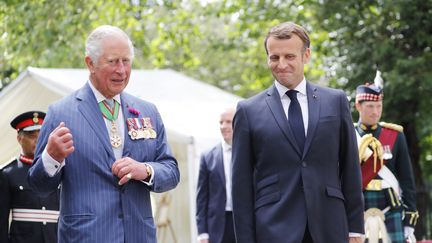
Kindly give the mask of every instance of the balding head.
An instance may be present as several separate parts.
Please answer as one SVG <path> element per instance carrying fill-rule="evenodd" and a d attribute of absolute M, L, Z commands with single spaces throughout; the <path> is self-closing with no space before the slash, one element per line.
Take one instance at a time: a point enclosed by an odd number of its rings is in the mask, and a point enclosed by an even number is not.
<path fill-rule="evenodd" d="M 232 123 L 235 112 L 235 109 L 233 108 L 227 108 L 221 113 L 219 122 L 221 134 L 225 142 L 231 145 L 232 143 L 232 138 L 233 134 Z"/>

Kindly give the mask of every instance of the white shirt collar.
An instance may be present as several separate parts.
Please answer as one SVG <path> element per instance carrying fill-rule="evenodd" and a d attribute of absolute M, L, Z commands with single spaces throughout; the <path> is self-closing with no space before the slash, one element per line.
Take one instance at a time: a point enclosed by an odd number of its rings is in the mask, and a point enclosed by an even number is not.
<path fill-rule="evenodd" d="M 286 95 L 286 93 L 289 89 L 281 84 L 276 80 L 275 81 L 275 86 L 281 98 L 285 95 Z M 304 95 L 305 97 L 306 95 L 306 80 L 304 77 L 303 79 L 295 88 L 299 93 Z"/>
<path fill-rule="evenodd" d="M 227 151 L 231 149 L 232 147 L 232 146 L 225 142 L 226 141 L 222 139 L 222 147 L 223 151 Z"/>
<path fill-rule="evenodd" d="M 88 82 L 90 86 L 90 87 L 94 94 L 98 103 L 99 103 L 107 99 L 104 95 L 103 95 L 95 88 L 90 80 L 88 80 Z M 115 99 L 120 105 L 121 103 L 120 94 L 118 94 L 113 97 L 114 101 Z"/>

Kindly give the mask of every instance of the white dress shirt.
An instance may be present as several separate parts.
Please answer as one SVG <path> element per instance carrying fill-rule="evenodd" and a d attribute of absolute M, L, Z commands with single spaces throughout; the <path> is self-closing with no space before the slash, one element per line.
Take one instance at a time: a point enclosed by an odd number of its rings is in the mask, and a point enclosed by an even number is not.
<path fill-rule="evenodd" d="M 305 134 L 305 138 L 307 134 L 308 122 L 308 105 L 306 87 L 306 81 L 304 77 L 303 79 L 297 86 L 294 90 L 298 90 L 297 96 L 301 109 L 304 126 Z M 288 115 L 288 111 L 291 100 L 290 99 L 286 93 L 289 89 L 286 87 L 282 85 L 277 81 L 275 81 L 275 86 L 279 94 L 283 109 L 287 118 L 288 119 L 289 119 Z"/>
<path fill-rule="evenodd" d="M 232 164 L 231 158 L 232 154 L 232 146 L 227 143 L 224 140 L 222 143 L 223 156 L 223 160 L 225 177 L 226 198 L 226 202 L 225 211 L 232 211 L 232 197 L 231 192 L 232 184 L 232 180 L 231 176 L 232 176 L 231 170 Z"/>

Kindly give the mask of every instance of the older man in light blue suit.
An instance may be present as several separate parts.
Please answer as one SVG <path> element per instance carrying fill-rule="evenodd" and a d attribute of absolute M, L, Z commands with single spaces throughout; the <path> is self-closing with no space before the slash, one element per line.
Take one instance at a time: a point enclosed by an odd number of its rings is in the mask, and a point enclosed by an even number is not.
<path fill-rule="evenodd" d="M 167 144 L 164 126 L 155 106 L 123 92 L 129 80 L 133 56 L 133 46 L 128 36 L 119 28 L 111 26 L 100 26 L 90 34 L 86 44 L 86 63 L 90 72 L 90 80 L 80 89 L 71 95 L 51 105 L 43 125 L 36 150 L 36 161 L 29 172 L 29 182 L 39 193 L 46 194 L 61 186 L 61 201 L 59 223 L 59 242 L 102 242 L 151 243 L 156 242 L 155 227 L 151 208 L 150 191 L 163 192 L 174 188 L 179 182 L 179 172 L 176 160 L 172 155 Z"/>

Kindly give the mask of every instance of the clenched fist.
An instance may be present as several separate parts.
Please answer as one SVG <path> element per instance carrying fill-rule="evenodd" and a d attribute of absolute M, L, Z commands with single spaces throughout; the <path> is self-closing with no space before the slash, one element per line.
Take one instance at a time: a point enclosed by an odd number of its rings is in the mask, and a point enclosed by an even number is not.
<path fill-rule="evenodd" d="M 62 162 L 66 157 L 74 151 L 73 140 L 72 134 L 71 133 L 69 129 L 65 126 L 64 122 L 60 122 L 59 126 L 54 129 L 50 134 L 48 140 L 47 146 L 46 148 L 49 155 L 58 162 Z"/>

